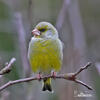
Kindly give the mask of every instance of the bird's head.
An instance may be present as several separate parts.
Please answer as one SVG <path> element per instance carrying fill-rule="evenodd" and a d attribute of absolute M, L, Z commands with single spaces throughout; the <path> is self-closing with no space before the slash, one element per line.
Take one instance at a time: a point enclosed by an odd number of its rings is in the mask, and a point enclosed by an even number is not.
<path fill-rule="evenodd" d="M 58 33 L 55 27 L 51 24 L 47 22 L 40 22 L 40 23 L 36 25 L 35 29 L 32 30 L 32 34 L 37 38 L 47 38 L 58 37 Z"/>

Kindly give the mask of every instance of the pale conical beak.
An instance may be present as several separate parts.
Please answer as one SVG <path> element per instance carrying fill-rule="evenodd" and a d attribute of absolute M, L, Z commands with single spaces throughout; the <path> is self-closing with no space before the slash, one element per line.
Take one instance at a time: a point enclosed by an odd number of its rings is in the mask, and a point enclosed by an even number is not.
<path fill-rule="evenodd" d="M 40 31 L 39 30 L 35 28 L 35 29 L 32 30 L 32 34 L 35 36 L 39 36 L 40 35 Z"/>

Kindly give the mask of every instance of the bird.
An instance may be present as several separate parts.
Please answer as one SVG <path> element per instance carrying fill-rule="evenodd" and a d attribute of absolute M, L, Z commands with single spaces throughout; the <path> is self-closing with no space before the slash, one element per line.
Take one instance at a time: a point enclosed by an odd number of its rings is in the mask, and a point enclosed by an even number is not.
<path fill-rule="evenodd" d="M 29 44 L 28 52 L 28 56 L 29 62 L 33 72 L 36 73 L 38 73 L 40 78 L 40 75 L 49 75 L 53 72 L 56 73 L 60 71 L 61 69 L 63 57 L 63 46 L 62 42 L 59 38 L 57 29 L 50 23 L 48 22 L 42 22 L 38 23 L 32 31 L 33 36 L 30 41 Z M 45 78 L 47 79 L 43 79 L 43 84 L 42 91 L 46 91 L 46 90 L 50 92 L 52 92 L 53 91 L 51 85 L 51 78 Z M 52 74 L 55 75 L 57 74 Z"/>

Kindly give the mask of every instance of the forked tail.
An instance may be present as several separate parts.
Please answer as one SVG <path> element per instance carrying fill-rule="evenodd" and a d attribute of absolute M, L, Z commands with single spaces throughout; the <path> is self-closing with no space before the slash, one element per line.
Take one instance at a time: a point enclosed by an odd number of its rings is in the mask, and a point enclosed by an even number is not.
<path fill-rule="evenodd" d="M 49 79 L 44 79 L 43 82 L 44 82 L 42 90 L 43 91 L 49 90 L 47 91 L 52 92 L 51 82 L 51 78 L 47 78 Z"/>

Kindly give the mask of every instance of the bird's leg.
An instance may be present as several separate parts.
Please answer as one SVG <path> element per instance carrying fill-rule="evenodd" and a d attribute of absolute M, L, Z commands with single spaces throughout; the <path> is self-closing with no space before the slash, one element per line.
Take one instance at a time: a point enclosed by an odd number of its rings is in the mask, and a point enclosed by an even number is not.
<path fill-rule="evenodd" d="M 37 78 L 40 82 L 41 80 L 41 78 L 42 76 L 40 72 L 37 74 Z"/>
<path fill-rule="evenodd" d="M 51 74 L 53 78 L 55 78 L 57 74 L 55 71 L 52 71 Z"/>

